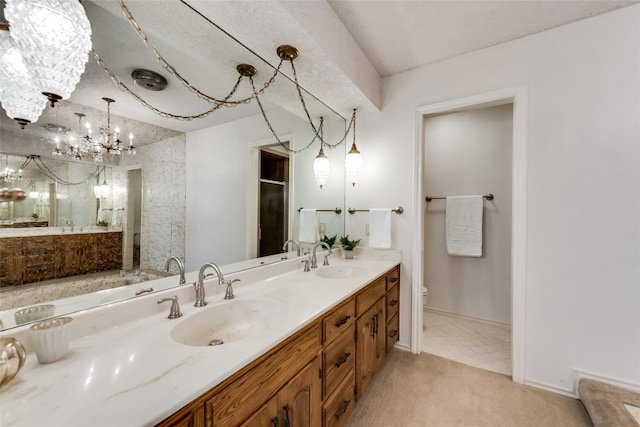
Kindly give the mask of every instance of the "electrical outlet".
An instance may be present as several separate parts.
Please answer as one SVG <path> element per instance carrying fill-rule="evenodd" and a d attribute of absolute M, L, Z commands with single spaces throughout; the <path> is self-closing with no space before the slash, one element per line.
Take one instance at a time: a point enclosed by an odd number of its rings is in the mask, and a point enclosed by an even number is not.
<path fill-rule="evenodd" d="M 369 236 L 370 233 L 369 228 L 369 224 L 365 224 L 365 235 L 368 236 Z"/>
<path fill-rule="evenodd" d="M 319 223 L 319 230 L 320 234 L 326 234 L 326 223 Z"/>

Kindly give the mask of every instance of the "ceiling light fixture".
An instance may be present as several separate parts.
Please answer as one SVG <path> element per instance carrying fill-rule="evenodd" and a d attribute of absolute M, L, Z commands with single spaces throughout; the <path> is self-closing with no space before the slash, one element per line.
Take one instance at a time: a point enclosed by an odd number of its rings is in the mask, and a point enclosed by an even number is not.
<path fill-rule="evenodd" d="M 347 155 L 345 160 L 345 164 L 346 174 L 348 179 L 352 184 L 352 186 L 355 186 L 356 182 L 360 175 L 362 167 L 363 160 L 361 154 L 357 148 L 356 143 L 356 132 L 355 113 L 354 109 L 353 126 L 353 140 L 351 148 Z"/>
<path fill-rule="evenodd" d="M 26 67 L 29 71 L 36 90 L 46 96 L 52 106 L 59 100 L 69 98 L 84 71 L 91 45 L 91 27 L 83 7 L 78 0 L 6 0 L 5 16 L 10 25 L 10 34 L 14 44 L 20 50 Z"/>
<path fill-rule="evenodd" d="M 313 165 L 314 175 L 317 184 L 321 189 L 325 185 L 328 179 L 330 171 L 330 162 L 328 158 L 325 154 L 323 148 L 322 136 L 323 132 L 323 117 L 320 118 L 319 133 L 321 142 L 320 150 L 314 161 Z"/>
<path fill-rule="evenodd" d="M 278 144 L 290 153 L 299 153 L 311 147 L 316 139 L 320 140 L 320 151 L 314 162 L 314 171 L 316 162 L 320 171 L 321 165 L 328 164 L 328 159 L 324 153 L 323 147 L 333 148 L 345 142 L 353 126 L 354 130 L 353 143 L 348 157 L 350 178 L 353 186 L 362 164 L 362 158 L 355 144 L 355 128 L 356 110 L 354 109 L 351 119 L 343 136 L 334 144 L 325 141 L 321 131 L 323 122 L 321 118 L 319 128 L 314 122 L 308 110 L 297 75 L 294 62 L 300 52 L 292 45 L 282 45 L 278 47 L 276 52 L 280 61 L 273 74 L 259 90 L 253 79 L 257 72 L 256 68 L 249 64 L 241 64 L 236 67 L 239 77 L 229 94 L 220 100 L 203 92 L 183 77 L 177 70 L 159 51 L 135 19 L 123 0 L 118 0 L 123 13 L 146 46 L 153 52 L 157 60 L 169 74 L 176 78 L 184 87 L 202 99 L 214 105 L 200 114 L 190 115 L 180 115 L 161 110 L 155 107 L 127 87 L 94 50 L 91 51 L 97 62 L 111 78 L 120 90 L 127 93 L 153 112 L 163 117 L 181 120 L 190 120 L 207 117 L 211 113 L 223 106 L 231 107 L 249 103 L 255 98 L 265 122 Z M 290 63 L 296 90 L 312 132 L 313 137 L 307 145 L 297 150 L 290 148 L 288 143 L 281 141 L 268 118 L 262 104 L 260 97 L 273 82 L 278 75 L 284 62 Z M 249 79 L 252 90 L 252 95 L 243 99 L 231 100 L 243 79 Z"/>
<path fill-rule="evenodd" d="M 121 155 L 123 151 L 131 155 L 136 155 L 136 148 L 133 144 L 133 132 L 128 133 L 129 145 L 126 149 L 120 138 L 120 130 L 117 125 L 112 131 L 111 123 L 110 105 L 116 101 L 110 98 L 104 97 L 102 98 L 107 104 L 107 125 L 99 127 L 99 134 L 94 137 L 92 128 L 89 122 L 85 122 L 85 136 L 81 137 L 76 137 L 76 135 L 71 135 L 68 141 L 64 142 L 58 137 L 55 138 L 56 145 L 53 150 L 52 155 L 60 157 L 65 156 L 71 157 L 78 160 L 89 158 L 97 162 L 103 162 L 105 155 Z M 80 135 L 83 133 L 83 120 L 86 116 L 84 113 L 75 113 L 78 118 Z"/>

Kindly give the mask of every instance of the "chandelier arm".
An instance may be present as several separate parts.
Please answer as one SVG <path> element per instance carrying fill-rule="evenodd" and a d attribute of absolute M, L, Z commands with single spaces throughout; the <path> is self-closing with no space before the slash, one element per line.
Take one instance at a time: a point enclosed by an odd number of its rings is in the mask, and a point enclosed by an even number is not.
<path fill-rule="evenodd" d="M 307 117 L 309 123 L 313 130 L 318 136 L 318 131 L 314 125 L 307 107 L 302 93 L 302 89 L 300 85 L 297 77 L 297 73 L 294 64 L 293 59 L 290 59 L 289 61 L 291 65 L 295 86 L 304 111 Z M 355 121 L 355 109 L 348 127 L 345 133 L 337 143 L 331 144 L 325 141 L 321 134 L 319 136 L 322 144 L 326 145 L 329 149 L 335 148 L 341 144 L 345 141 L 353 124 Z"/>
<path fill-rule="evenodd" d="M 167 71 L 177 79 L 189 90 L 205 101 L 217 104 L 224 104 L 228 106 L 234 106 L 248 103 L 257 96 L 255 92 L 249 97 L 242 99 L 233 101 L 229 101 L 229 96 L 222 99 L 218 99 L 202 92 L 185 78 L 163 57 L 133 16 L 131 12 L 125 4 L 123 0 L 118 0 L 123 13 L 126 18 L 147 47 L 151 49 L 155 55 L 157 60 L 163 67 Z M 283 61 L 282 59 L 272 76 L 257 93 L 261 95 L 273 82 L 281 68 Z"/>
<path fill-rule="evenodd" d="M 123 92 L 127 93 L 144 106 L 162 117 L 167 118 L 185 121 L 207 117 L 210 114 L 226 104 L 220 103 L 216 104 L 211 108 L 201 113 L 194 115 L 179 115 L 163 111 L 155 107 L 142 98 L 140 95 L 128 88 L 112 70 L 108 66 L 95 50 L 91 50 L 97 62 L 109 76 L 115 85 Z M 237 90 L 241 82 L 243 76 L 239 76 L 237 81 L 229 94 L 224 98 L 226 99 L 230 98 Z"/>
<path fill-rule="evenodd" d="M 296 154 L 304 151 L 310 147 L 316 140 L 319 136 L 317 130 L 312 140 L 303 148 L 298 150 L 292 149 L 290 147 L 280 140 L 267 117 L 265 111 L 258 95 L 257 95 L 254 83 L 252 77 L 249 77 L 252 87 L 254 91 L 256 101 L 267 126 L 278 143 L 280 145 L 289 152 Z"/>

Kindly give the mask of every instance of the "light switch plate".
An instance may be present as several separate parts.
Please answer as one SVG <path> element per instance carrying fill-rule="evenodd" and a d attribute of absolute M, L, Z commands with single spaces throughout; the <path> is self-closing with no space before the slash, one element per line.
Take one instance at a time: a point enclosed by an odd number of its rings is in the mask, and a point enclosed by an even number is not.
<path fill-rule="evenodd" d="M 365 235 L 368 236 L 369 236 L 370 233 L 369 228 L 369 224 L 365 224 Z"/>
<path fill-rule="evenodd" d="M 319 223 L 319 232 L 322 234 L 326 234 L 326 223 Z"/>

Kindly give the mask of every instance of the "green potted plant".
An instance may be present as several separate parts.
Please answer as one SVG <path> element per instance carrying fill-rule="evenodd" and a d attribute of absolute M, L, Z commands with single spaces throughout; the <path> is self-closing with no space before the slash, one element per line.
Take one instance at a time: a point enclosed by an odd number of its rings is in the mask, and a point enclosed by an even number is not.
<path fill-rule="evenodd" d="M 97 226 L 108 227 L 109 225 L 109 223 L 105 220 L 101 220 L 96 223 Z"/>
<path fill-rule="evenodd" d="M 325 234 L 322 238 L 321 241 L 326 243 L 330 246 L 328 247 L 333 247 L 337 238 L 337 235 L 332 236 L 334 237 L 329 237 Z"/>
<path fill-rule="evenodd" d="M 340 243 L 345 252 L 345 259 L 353 259 L 354 255 L 353 251 L 359 244 L 361 240 L 362 239 L 354 240 L 350 240 L 348 235 L 344 236 L 340 236 Z"/>

